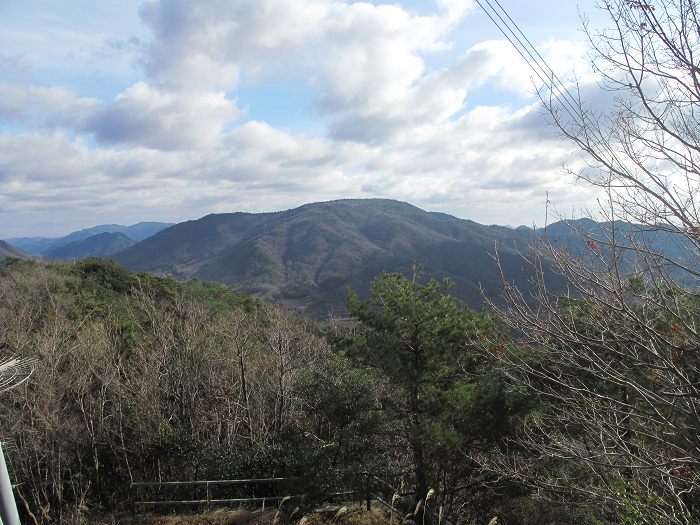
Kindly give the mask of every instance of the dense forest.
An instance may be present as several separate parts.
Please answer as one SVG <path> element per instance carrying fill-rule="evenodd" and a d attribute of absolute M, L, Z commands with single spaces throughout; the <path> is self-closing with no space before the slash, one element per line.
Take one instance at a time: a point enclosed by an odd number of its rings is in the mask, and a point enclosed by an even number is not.
<path fill-rule="evenodd" d="M 0 343 L 3 355 L 38 357 L 36 372 L 23 386 L 4 394 L 0 415 L 2 433 L 24 520 L 29 523 L 67 522 L 126 508 L 131 481 L 225 479 L 240 477 L 299 476 L 299 491 L 322 496 L 338 488 L 362 490 L 363 472 L 370 472 L 420 500 L 433 488 L 445 516 L 457 521 L 485 522 L 497 513 L 502 523 L 597 522 L 591 507 L 565 511 L 556 501 L 533 497 L 529 487 L 487 467 L 484 457 L 505 457 L 522 420 L 538 408 L 537 400 L 505 381 L 492 355 L 507 344 L 494 317 L 467 309 L 449 294 L 449 283 L 421 282 L 417 275 L 384 274 L 374 281 L 368 302 L 351 294 L 348 304 L 356 322 L 322 325 L 274 306 L 265 305 L 223 285 L 211 285 L 196 281 L 181 283 L 143 273 L 132 273 L 107 260 L 89 259 L 73 264 L 13 260 L 0 271 Z"/>
<path fill-rule="evenodd" d="M 309 505 L 340 489 L 364 491 L 367 471 L 417 501 L 431 495 L 443 516 L 455 522 L 485 523 L 497 515 L 500 523 L 639 523 L 640 508 L 669 497 L 660 481 L 649 475 L 643 490 L 633 491 L 623 482 L 636 476 L 611 463 L 602 478 L 573 455 L 567 457 L 530 440 L 532 429 L 552 420 L 563 438 L 585 440 L 589 430 L 564 419 L 572 378 L 643 412 L 645 399 L 603 378 L 584 363 L 586 339 L 577 342 L 582 362 L 562 364 L 560 388 L 542 373 L 523 379 L 516 372 L 542 366 L 547 345 L 533 346 L 513 337 L 499 316 L 471 311 L 453 297 L 450 282 L 422 281 L 419 268 L 410 276 L 386 273 L 374 280 L 368 301 L 351 292 L 347 301 L 353 322 L 320 324 L 279 307 L 264 304 L 223 285 L 192 281 L 185 283 L 124 269 L 109 260 L 89 259 L 73 264 L 13 260 L 0 271 L 0 343 L 3 355 L 37 357 L 36 373 L 24 385 L 3 395 L 0 425 L 24 520 L 29 523 L 75 522 L 103 513 L 126 510 L 131 481 L 298 477 L 295 493 L 307 493 Z M 662 441 L 629 428 L 627 446 L 678 449 L 696 441 L 695 424 L 679 409 L 667 422 L 686 433 Z M 585 300 L 570 300 L 562 310 L 586 337 L 600 337 L 588 316 L 593 305 Z M 698 496 L 692 489 L 695 473 L 678 471 L 676 485 L 687 483 L 682 496 L 690 506 Z M 613 485 L 618 499 L 596 496 Z M 637 424 L 632 410 L 622 422 L 623 428 Z M 645 380 L 648 388 L 662 380 L 661 373 Z"/>

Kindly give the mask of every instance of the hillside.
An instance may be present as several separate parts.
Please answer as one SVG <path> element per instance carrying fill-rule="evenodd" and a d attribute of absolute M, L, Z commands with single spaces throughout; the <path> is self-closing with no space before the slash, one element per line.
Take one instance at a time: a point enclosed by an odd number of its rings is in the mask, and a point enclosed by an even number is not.
<path fill-rule="evenodd" d="M 430 213 L 403 202 L 378 200 L 345 200 L 310 204 L 282 212 L 254 214 L 243 213 L 217 214 L 173 226 L 117 254 L 112 258 L 131 269 L 171 274 L 178 279 L 195 278 L 240 286 L 243 291 L 271 301 L 277 301 L 314 315 L 325 317 L 330 312 L 342 314 L 345 309 L 346 291 L 349 286 L 365 294 L 372 279 L 383 271 L 410 272 L 415 261 L 424 264 L 426 276 L 454 279 L 459 296 L 475 308 L 482 304 L 481 285 L 487 294 L 496 295 L 501 281 L 490 254 L 498 246 L 509 278 L 525 285 L 530 274 L 515 248 L 524 247 L 530 238 L 530 234 L 496 226 L 486 226 L 444 214 Z"/>
<path fill-rule="evenodd" d="M 660 225 L 652 227 L 629 223 L 624 221 L 608 222 L 596 222 L 590 219 L 558 221 L 536 232 L 537 237 L 549 242 L 554 246 L 566 251 L 576 258 L 584 261 L 591 268 L 604 269 L 603 261 L 610 263 L 612 251 L 614 245 L 619 270 L 625 275 L 655 272 L 659 261 L 664 261 L 663 266 L 675 283 L 689 287 L 697 287 L 700 273 L 697 263 L 697 245 L 687 236 L 682 234 L 674 227 Z M 588 240 L 592 241 L 596 248 L 593 252 Z M 667 264 L 672 260 L 675 264 Z"/>
<path fill-rule="evenodd" d="M 22 250 L 11 244 L 5 241 L 0 240 L 0 265 L 4 264 L 4 262 L 7 257 L 11 257 L 21 259 L 29 259 L 30 255 Z"/>
<path fill-rule="evenodd" d="M 73 232 L 65 236 L 56 238 L 42 237 L 24 237 L 8 239 L 9 242 L 27 252 L 41 255 L 45 255 L 52 251 L 76 242 L 82 241 L 100 233 L 121 233 L 135 242 L 141 241 L 170 226 L 172 223 L 154 222 L 141 222 L 130 226 L 125 226 L 117 224 L 110 224 L 100 225 Z"/>
<path fill-rule="evenodd" d="M 54 249 L 46 253 L 45 257 L 51 259 L 60 259 L 64 260 L 73 259 L 82 259 L 88 257 L 105 257 L 127 248 L 135 244 L 135 241 L 123 234 L 118 232 L 107 232 L 94 235 L 82 240 L 73 242 Z"/>
<path fill-rule="evenodd" d="M 490 335 L 491 319 L 460 308 L 444 294 L 428 292 L 429 286 L 404 280 L 397 285 L 409 284 L 409 303 L 379 325 L 362 322 L 351 329 L 331 327 L 254 300 L 224 285 L 191 281 L 184 283 L 147 274 L 135 274 L 106 259 L 90 258 L 70 264 L 43 260 L 21 261 L 0 269 L 0 341 L 7 354 L 35 359 L 40 363 L 26 387 L 6 391 L 0 422 L 5 442 L 11 443 L 16 492 L 22 500 L 22 523 L 94 523 L 91 518 L 106 512 L 104 523 L 238 523 L 309 524 L 385 525 L 382 511 L 372 520 L 350 508 L 326 510 L 318 522 L 305 512 L 327 502 L 328 495 L 354 491 L 358 498 L 370 492 L 398 506 L 403 517 L 416 507 L 411 492 L 400 498 L 396 487 L 413 487 L 415 473 L 402 380 L 412 380 L 413 360 L 400 358 L 397 334 L 405 329 L 394 315 L 410 316 L 409 326 L 421 327 L 415 336 L 425 357 L 416 365 L 431 371 L 421 383 L 421 417 L 430 485 L 439 494 L 461 484 L 464 488 L 451 494 L 457 510 L 440 512 L 443 523 L 487 523 L 495 514 L 505 523 L 542 523 L 529 518 L 542 514 L 511 483 L 492 486 L 463 459 L 473 449 L 483 455 L 503 449 L 523 417 L 522 407 L 529 406 L 515 389 L 508 389 L 471 337 Z M 254 496 L 266 498 L 271 516 L 258 513 L 241 522 L 229 511 L 217 511 L 194 517 L 150 516 L 150 504 L 133 522 L 128 514 L 132 481 L 289 478 L 285 484 L 264 483 L 184 487 L 172 485 L 138 493 L 152 502 L 200 499 L 204 488 L 210 501 Z M 567 509 L 556 515 L 557 506 L 548 506 L 549 523 L 592 525 Z M 274 502 L 271 498 L 307 494 L 303 501 Z M 423 313 L 430 312 L 437 326 L 425 326 Z M 391 370 L 371 363 L 377 355 Z M 362 520 L 348 523 L 349 511 Z M 165 513 L 190 507 L 160 508 Z M 447 431 L 451 437 L 447 444 L 440 441 Z"/>
<path fill-rule="evenodd" d="M 536 229 L 537 235 L 542 238 L 546 238 L 555 245 L 566 249 L 574 255 L 580 256 L 589 251 L 584 239 L 594 239 L 598 244 L 608 246 L 615 242 L 618 248 L 642 249 L 664 254 L 673 259 L 690 259 L 689 255 L 694 251 L 693 245 L 687 237 L 680 235 L 675 227 L 665 227 L 661 225 L 653 228 L 623 221 L 609 222 L 598 222 L 586 218 L 575 220 L 563 220 L 552 224 L 545 228 Z"/>

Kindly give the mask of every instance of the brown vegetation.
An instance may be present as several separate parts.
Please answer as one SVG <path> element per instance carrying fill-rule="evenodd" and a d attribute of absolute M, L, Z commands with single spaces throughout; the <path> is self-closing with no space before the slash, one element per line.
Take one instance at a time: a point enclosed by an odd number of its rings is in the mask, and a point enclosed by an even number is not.
<path fill-rule="evenodd" d="M 207 513 L 184 515 L 149 515 L 138 518 L 138 524 L 143 525 L 287 525 L 387 525 L 391 522 L 384 512 L 376 508 L 369 511 L 360 506 L 332 507 L 307 513 L 301 517 L 297 511 L 280 517 L 275 510 L 218 509 Z M 96 521 L 93 525 L 132 525 L 131 517 L 125 516 L 116 517 L 112 516 Z"/>
<path fill-rule="evenodd" d="M 240 466 L 223 460 L 222 451 L 246 456 L 248 471 L 263 468 L 274 471 L 275 463 L 266 463 L 262 449 L 273 447 L 283 426 L 300 418 L 300 407 L 293 388 L 300 369 L 326 353 L 326 342 L 308 325 L 284 310 L 256 304 L 229 289 L 193 284 L 188 287 L 145 275 L 136 276 L 108 262 L 88 260 L 73 267 L 41 263 L 16 263 L 3 271 L 0 281 L 0 348 L 3 354 L 39 358 L 38 369 L 30 382 L 5 395 L 0 410 L 0 428 L 18 488 L 19 503 L 30 524 L 48 523 L 80 515 L 97 502 L 106 508 L 116 508 L 132 481 L 173 478 L 231 477 Z"/>

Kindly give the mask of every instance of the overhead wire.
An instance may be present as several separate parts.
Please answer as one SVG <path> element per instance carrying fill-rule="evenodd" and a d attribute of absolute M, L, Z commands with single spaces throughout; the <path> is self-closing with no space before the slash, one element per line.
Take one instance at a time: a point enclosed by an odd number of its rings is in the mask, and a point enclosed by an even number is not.
<path fill-rule="evenodd" d="M 476 2 L 525 61 L 528 66 L 542 83 L 549 87 L 550 91 L 556 94 L 564 109 L 574 121 L 580 124 L 583 117 L 577 108 L 578 104 L 564 84 L 520 28 L 499 2 L 494 0 L 508 21 L 498 11 L 489 0 L 474 0 Z M 523 37 L 524 41 L 519 37 L 518 33 Z M 489 6 L 487 10 L 484 5 Z"/>
<path fill-rule="evenodd" d="M 494 0 L 498 5 L 506 18 L 510 21 L 515 28 L 515 31 L 493 5 L 490 0 L 474 0 L 487 15 L 525 61 L 528 66 L 545 86 L 556 96 L 563 109 L 572 118 L 572 124 L 584 131 L 584 135 L 588 135 L 591 130 L 597 130 L 597 123 L 588 121 L 588 116 L 580 102 L 576 100 L 546 61 L 498 1 Z M 595 145 L 603 149 L 594 155 L 601 162 L 613 162 L 617 166 L 616 170 L 626 177 L 627 164 L 603 137 L 598 135 L 594 139 Z M 516 31 L 522 35 L 528 46 L 516 35 Z M 607 155 L 608 160 L 601 160 L 603 155 Z M 486 4 L 492 11 L 485 9 Z M 583 141 L 589 141 L 588 136 Z M 508 31 L 513 36 L 509 36 Z"/>
<path fill-rule="evenodd" d="M 564 83 L 557 75 L 530 40 L 521 29 L 519 25 L 514 21 L 498 0 L 493 0 L 527 43 L 539 59 L 542 65 L 545 66 L 551 75 L 551 77 L 557 81 L 563 90 L 563 94 L 570 99 L 571 102 L 576 106 L 578 102 L 571 94 L 569 90 L 566 87 Z M 488 2 L 490 0 L 484 0 Z"/>
<path fill-rule="evenodd" d="M 539 80 L 556 96 L 562 107 L 569 115 L 573 119 L 573 123 L 583 130 L 597 129 L 597 122 L 589 122 L 580 101 L 576 100 L 568 89 L 505 9 L 498 0 L 492 0 L 500 8 L 501 14 L 489 0 L 474 0 L 481 8 L 520 55 Z M 591 153 L 596 161 L 608 166 L 608 170 L 612 171 L 624 178 L 634 177 L 628 164 L 612 146 L 598 133 L 593 145 L 587 144 L 588 138 L 581 139 L 584 147 Z M 654 9 L 651 5 L 643 4 L 642 9 Z M 603 151 L 594 151 L 599 146 Z M 588 130 L 583 134 L 588 135 Z M 602 158 L 606 155 L 607 159 Z"/>

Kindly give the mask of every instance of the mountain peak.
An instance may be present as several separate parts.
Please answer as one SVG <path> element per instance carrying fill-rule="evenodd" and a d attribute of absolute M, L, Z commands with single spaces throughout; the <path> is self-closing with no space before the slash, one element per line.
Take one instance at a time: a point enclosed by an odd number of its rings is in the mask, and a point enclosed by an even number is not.
<path fill-rule="evenodd" d="M 499 279 L 490 254 L 496 239 L 502 246 L 501 254 L 510 271 L 522 268 L 522 264 L 513 247 L 517 233 L 502 227 L 489 227 L 444 214 L 427 212 L 408 203 L 387 199 L 343 199 L 306 204 L 300 207 L 273 213 L 229 213 L 208 215 L 200 219 L 175 225 L 115 255 L 114 259 L 132 269 L 168 273 L 179 279 L 195 278 L 241 286 L 242 290 L 271 301 L 277 301 L 318 316 L 325 316 L 329 310 L 344 311 L 347 286 L 366 293 L 372 279 L 384 271 L 410 272 L 415 262 L 423 262 L 427 277 L 451 277 L 456 283 L 462 299 L 474 306 L 481 306 L 482 298 L 477 282 L 495 290 Z"/>

